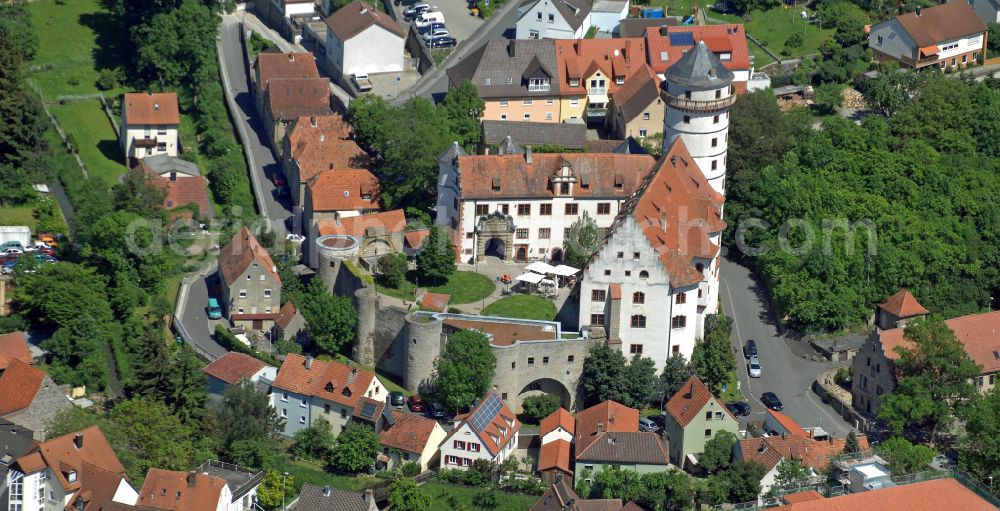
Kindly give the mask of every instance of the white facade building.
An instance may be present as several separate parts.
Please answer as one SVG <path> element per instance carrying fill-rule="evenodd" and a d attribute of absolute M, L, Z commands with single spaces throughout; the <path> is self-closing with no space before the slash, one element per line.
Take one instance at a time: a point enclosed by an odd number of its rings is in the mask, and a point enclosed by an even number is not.
<path fill-rule="evenodd" d="M 176 93 L 125 93 L 122 104 L 122 120 L 120 130 L 120 143 L 127 161 L 160 154 L 177 157 L 179 151 L 178 132 L 180 119 Z"/>
<path fill-rule="evenodd" d="M 274 5 L 282 10 L 284 17 L 289 18 L 293 16 L 312 16 L 315 12 L 315 3 L 310 0 L 271 0 Z"/>
<path fill-rule="evenodd" d="M 460 421 L 440 445 L 440 468 L 468 469 L 476 459 L 484 459 L 498 465 L 513 456 L 517 447 L 520 424 L 515 415 L 495 392 L 491 392 L 467 415 L 456 417 Z"/>
<path fill-rule="evenodd" d="M 868 36 L 869 45 L 876 61 L 897 61 L 901 66 L 918 69 L 934 66 L 941 68 L 960 68 L 983 61 L 988 29 L 968 1 L 958 1 L 926 8 L 917 7 L 914 12 L 905 13 L 873 26 Z"/>
<path fill-rule="evenodd" d="M 599 31 L 611 34 L 617 34 L 620 22 L 627 17 L 630 6 L 630 0 L 599 0 L 594 3 L 591 14 L 591 25 L 597 27 Z"/>
<path fill-rule="evenodd" d="M 526 3 L 518 8 L 519 15 L 516 24 L 516 39 L 582 39 L 591 28 L 591 0 L 538 0 L 532 3 Z"/>
<path fill-rule="evenodd" d="M 405 33 L 391 17 L 375 10 L 370 6 L 357 0 L 337 10 L 325 20 L 328 25 L 326 47 L 327 56 L 335 71 L 335 75 L 347 78 L 354 74 L 371 74 L 403 71 Z"/>

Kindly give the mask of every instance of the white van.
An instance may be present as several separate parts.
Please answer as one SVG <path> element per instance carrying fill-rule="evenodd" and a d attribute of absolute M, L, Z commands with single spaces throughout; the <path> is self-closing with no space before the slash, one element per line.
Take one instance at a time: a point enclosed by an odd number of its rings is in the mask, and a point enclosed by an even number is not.
<path fill-rule="evenodd" d="M 418 16 L 414 21 L 414 25 L 418 28 L 437 22 L 440 23 L 445 23 L 445 18 L 442 12 L 427 12 Z"/>

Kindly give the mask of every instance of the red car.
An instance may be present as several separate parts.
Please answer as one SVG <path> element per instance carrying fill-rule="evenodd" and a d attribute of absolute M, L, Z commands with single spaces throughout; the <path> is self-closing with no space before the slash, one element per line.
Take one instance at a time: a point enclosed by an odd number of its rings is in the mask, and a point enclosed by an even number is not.
<path fill-rule="evenodd" d="M 418 394 L 408 398 L 408 405 L 411 412 L 423 412 L 425 403 L 422 398 Z"/>

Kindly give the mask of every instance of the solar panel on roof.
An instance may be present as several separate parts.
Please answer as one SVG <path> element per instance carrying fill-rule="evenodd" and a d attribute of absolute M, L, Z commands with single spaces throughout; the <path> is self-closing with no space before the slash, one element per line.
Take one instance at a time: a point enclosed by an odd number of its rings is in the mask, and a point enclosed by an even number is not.
<path fill-rule="evenodd" d="M 502 402 L 497 394 L 491 394 L 471 418 L 472 427 L 481 432 L 493 419 L 497 414 L 502 406 Z"/>
<path fill-rule="evenodd" d="M 689 32 L 677 32 L 669 34 L 669 41 L 672 46 L 690 46 L 694 45 L 694 41 L 693 34 Z"/>
<path fill-rule="evenodd" d="M 364 418 L 368 418 L 369 419 L 373 417 L 376 409 L 375 405 L 371 403 L 365 403 L 362 408 L 360 415 Z"/>

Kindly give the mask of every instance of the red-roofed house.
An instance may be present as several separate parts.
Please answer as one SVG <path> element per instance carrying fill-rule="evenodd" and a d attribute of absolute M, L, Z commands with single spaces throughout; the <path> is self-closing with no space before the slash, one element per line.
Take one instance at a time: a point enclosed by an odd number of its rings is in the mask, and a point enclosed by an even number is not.
<path fill-rule="evenodd" d="M 81 431 L 68 434 L 40 443 L 28 454 L 20 458 L 11 466 L 9 477 L 11 488 L 8 494 L 11 510 L 22 510 L 71 509 L 77 511 L 100 511 L 107 503 L 114 502 L 126 505 L 135 505 L 138 494 L 126 479 L 125 470 L 98 426 L 91 426 Z M 38 505 L 37 495 L 45 496 L 54 507 Z"/>
<path fill-rule="evenodd" d="M 255 90 L 259 110 L 265 117 L 265 124 L 275 148 L 280 147 L 288 125 L 303 116 L 320 116 L 330 114 L 330 79 L 320 77 L 313 53 L 296 53 L 260 52 L 256 63 Z"/>
<path fill-rule="evenodd" d="M 303 219 L 304 225 L 311 226 L 318 221 L 330 221 L 374 213 L 380 209 L 380 188 L 378 179 L 368 170 L 351 168 L 336 168 L 321 171 L 307 180 L 305 188 Z"/>
<path fill-rule="evenodd" d="M 539 434 L 542 445 L 560 439 L 572 441 L 576 430 L 576 419 L 570 412 L 561 407 L 541 421 Z"/>
<path fill-rule="evenodd" d="M 491 391 L 476 405 L 470 413 L 455 416 L 456 425 L 450 434 L 445 438 L 440 447 L 441 457 L 440 468 L 468 469 L 476 459 L 485 459 L 497 465 L 513 456 L 518 443 L 518 434 L 521 425 L 515 415 L 497 393 Z"/>
<path fill-rule="evenodd" d="M 698 464 L 697 456 L 704 451 L 705 443 L 719 431 L 727 431 L 739 437 L 739 422 L 725 406 L 696 376 L 692 375 L 688 380 L 671 398 L 666 405 L 666 421 L 665 432 L 669 444 L 670 460 L 679 466 Z"/>
<path fill-rule="evenodd" d="M 211 399 L 220 399 L 228 386 L 237 384 L 244 379 L 260 384 L 265 392 L 276 377 L 277 369 L 249 355 L 238 352 L 228 352 L 223 356 L 217 359 L 202 369 L 207 377 L 207 393 Z"/>
<path fill-rule="evenodd" d="M 58 413 L 74 406 L 66 394 L 66 389 L 58 387 L 50 377 L 35 367 L 16 358 L 9 361 L 7 368 L 0 377 L 0 417 L 33 431 L 37 439 L 43 439 L 49 423 Z"/>
<path fill-rule="evenodd" d="M 170 210 L 194 204 L 198 209 L 197 214 L 190 216 L 200 219 L 210 218 L 214 215 L 209 203 L 206 178 L 200 175 L 198 167 L 193 163 L 163 154 L 143 158 L 139 164 L 132 172 L 143 173 L 148 183 L 165 190 L 166 194 L 162 205 L 164 209 Z"/>
<path fill-rule="evenodd" d="M 970 2 L 959 2 L 955 1 L 924 8 L 919 6 L 912 12 L 907 12 L 871 27 L 868 37 L 868 42 L 876 61 L 896 61 L 903 67 L 920 69 L 932 66 L 955 69 L 982 62 L 984 50 L 987 44 L 987 26 L 977 15 Z"/>
<path fill-rule="evenodd" d="M 315 420 L 322 418 L 332 425 L 334 433 L 338 435 L 346 426 L 362 397 L 384 403 L 387 395 L 385 386 L 374 373 L 361 369 L 354 365 L 348 365 L 333 361 L 322 361 L 289 352 L 272 385 L 272 405 L 285 421 L 284 435 L 291 437 L 299 430 L 311 426 Z"/>
<path fill-rule="evenodd" d="M 558 475 L 569 478 L 573 478 L 572 461 L 572 445 L 576 428 L 576 418 L 569 412 L 561 407 L 541 421 L 539 434 L 541 439 L 541 448 L 539 454 L 538 469 L 544 482 L 548 484 L 554 483 Z"/>
<path fill-rule="evenodd" d="M 420 465 L 421 471 L 425 471 L 435 462 L 439 446 L 448 434 L 437 421 L 400 411 L 391 410 L 392 424 L 382 420 L 379 436 L 383 454 L 389 458 L 388 469 L 402 462 L 413 462 Z"/>
<path fill-rule="evenodd" d="M 984 499 L 952 477 L 939 479 L 822 499 L 802 499 L 779 509 L 790 511 L 931 511 L 950 510 L 973 511 L 995 511 L 997 507 Z"/>
<path fill-rule="evenodd" d="M 28 364 L 32 364 L 32 358 L 24 332 L 13 332 L 0 335 L 0 374 L 8 367 L 12 360 L 18 360 Z"/>
<path fill-rule="evenodd" d="M 880 329 L 885 330 L 904 327 L 909 320 L 929 314 L 929 311 L 921 305 L 907 289 L 902 289 L 883 303 L 878 304 L 876 311 L 876 324 Z"/>
<path fill-rule="evenodd" d="M 334 71 L 334 75 L 349 80 L 352 74 L 371 74 L 403 71 L 404 45 L 405 33 L 391 16 L 376 9 L 372 5 L 359 0 L 355 0 L 333 12 L 325 21 L 327 25 L 326 53 Z"/>
<path fill-rule="evenodd" d="M 263 472 L 253 472 L 231 465 L 209 460 L 190 472 L 165 470 L 157 468 L 149 469 L 135 505 L 140 510 L 178 511 L 252 511 L 260 508 L 255 505 L 257 489 L 263 478 Z"/>
<path fill-rule="evenodd" d="M 639 411 L 613 401 L 605 401 L 584 410 L 578 414 L 575 430 L 574 440 L 575 476 L 577 481 L 584 477 L 592 478 L 607 467 L 616 466 L 622 469 L 643 473 L 666 470 L 669 466 L 667 451 L 663 441 L 657 433 L 639 432 Z"/>
<path fill-rule="evenodd" d="M 178 131 L 180 119 L 176 93 L 127 93 L 123 95 L 120 141 L 127 162 L 158 154 L 164 154 L 177 157 L 179 150 Z"/>
<path fill-rule="evenodd" d="M 220 252 L 218 258 L 219 273 L 222 290 L 222 304 L 234 325 L 258 331 L 270 329 L 280 307 L 281 280 L 274 263 L 267 251 L 262 247 L 247 227 L 243 226 Z"/>
<path fill-rule="evenodd" d="M 290 300 L 280 310 L 278 316 L 275 320 L 273 338 L 288 341 L 293 341 L 303 344 L 307 341 L 308 336 L 306 328 L 307 324 L 303 316 Z"/>

